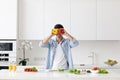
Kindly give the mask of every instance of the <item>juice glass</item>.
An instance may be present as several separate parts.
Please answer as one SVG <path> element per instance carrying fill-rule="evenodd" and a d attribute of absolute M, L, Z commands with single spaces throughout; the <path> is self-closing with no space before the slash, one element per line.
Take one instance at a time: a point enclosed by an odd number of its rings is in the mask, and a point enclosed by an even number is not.
<path fill-rule="evenodd" d="M 13 64 L 13 70 L 15 73 L 17 68 L 16 64 Z"/>
<path fill-rule="evenodd" d="M 9 65 L 9 71 L 12 72 L 16 72 L 17 67 L 15 62 L 11 62 Z"/>
<path fill-rule="evenodd" d="M 9 65 L 9 71 L 11 72 L 13 68 L 13 66 L 11 62 Z"/>

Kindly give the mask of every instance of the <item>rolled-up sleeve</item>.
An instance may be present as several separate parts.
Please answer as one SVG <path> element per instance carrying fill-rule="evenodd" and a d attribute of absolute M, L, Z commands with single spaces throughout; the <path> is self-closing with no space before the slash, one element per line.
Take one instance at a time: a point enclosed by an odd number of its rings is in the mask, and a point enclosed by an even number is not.
<path fill-rule="evenodd" d="M 45 44 L 44 44 L 42 40 L 39 42 L 39 46 L 44 48 L 48 48 L 49 46 L 49 42 Z"/>
<path fill-rule="evenodd" d="M 79 44 L 78 40 L 74 39 L 75 40 L 70 41 L 70 47 L 72 48 L 78 46 L 76 45 L 80 45 Z"/>

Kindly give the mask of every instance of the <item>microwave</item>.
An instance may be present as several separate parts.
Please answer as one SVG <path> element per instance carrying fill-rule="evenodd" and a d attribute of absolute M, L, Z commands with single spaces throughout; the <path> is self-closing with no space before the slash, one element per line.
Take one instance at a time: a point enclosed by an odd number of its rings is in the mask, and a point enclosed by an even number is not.
<path fill-rule="evenodd" d="M 0 66 L 7 66 L 10 64 L 8 63 L 15 62 L 16 62 L 16 40 L 0 40 Z"/>

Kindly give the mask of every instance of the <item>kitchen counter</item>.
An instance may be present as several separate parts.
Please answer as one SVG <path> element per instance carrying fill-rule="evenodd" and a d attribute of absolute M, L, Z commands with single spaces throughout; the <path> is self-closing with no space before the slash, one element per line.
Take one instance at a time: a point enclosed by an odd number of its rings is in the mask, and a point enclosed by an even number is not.
<path fill-rule="evenodd" d="M 47 70 L 43 69 L 37 69 L 40 71 L 36 72 L 24 72 L 23 67 L 16 67 L 18 68 L 16 72 L 10 72 L 7 70 L 0 70 L 0 80 L 120 80 L 120 69 L 107 69 L 109 73 L 110 74 L 95 74 L 91 73 L 83 74 L 74 74 L 66 72 L 57 72 L 55 71 L 51 72 Z"/>

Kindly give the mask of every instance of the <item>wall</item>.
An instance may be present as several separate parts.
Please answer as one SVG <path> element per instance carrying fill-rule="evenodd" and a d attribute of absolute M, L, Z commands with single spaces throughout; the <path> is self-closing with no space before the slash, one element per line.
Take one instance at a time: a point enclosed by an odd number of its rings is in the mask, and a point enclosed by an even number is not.
<path fill-rule="evenodd" d="M 95 58 L 94 62 L 95 61 L 93 66 L 98 66 L 112 68 L 111 66 L 109 66 L 103 63 L 108 59 L 115 59 L 119 62 L 120 62 L 120 41 L 79 41 L 79 46 L 78 46 L 74 48 L 72 48 L 72 51 L 73 61 L 76 67 L 77 67 L 81 64 L 84 64 L 89 66 L 92 65 L 92 59 L 91 57 L 87 57 L 91 55 L 91 52 L 94 52 L 95 54 Z M 43 65 L 45 64 L 45 60 L 47 53 L 47 49 L 45 48 L 40 48 L 39 45 L 39 41 L 37 40 L 33 40 L 35 41 L 31 41 L 33 45 L 33 46 L 32 50 L 27 50 L 26 53 L 26 57 L 30 58 L 29 63 L 28 61 L 28 65 Z M 19 57 L 22 57 L 22 53 L 21 50 L 18 50 L 17 57 L 17 64 L 19 61 Z M 114 68 L 114 67 L 119 68 L 120 64 L 119 63 L 113 67 Z M 20 44 L 20 40 L 18 43 L 18 47 Z"/>

